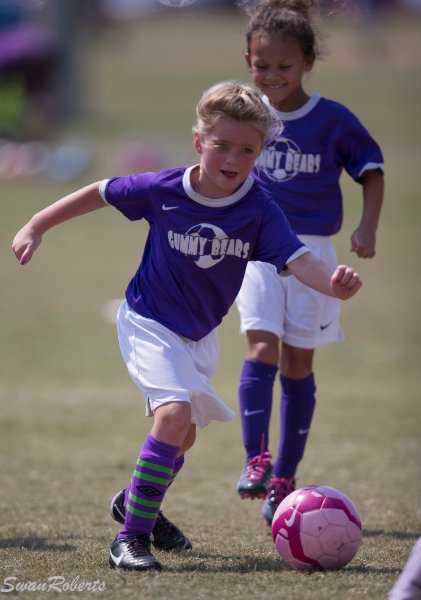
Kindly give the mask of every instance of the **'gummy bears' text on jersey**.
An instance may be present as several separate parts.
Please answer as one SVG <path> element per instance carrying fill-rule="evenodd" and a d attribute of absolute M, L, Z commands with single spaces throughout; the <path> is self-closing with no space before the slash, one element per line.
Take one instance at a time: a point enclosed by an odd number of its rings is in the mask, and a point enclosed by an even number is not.
<path fill-rule="evenodd" d="M 367 170 L 374 169 L 384 170 L 383 157 L 379 146 L 355 115 L 343 105 L 315 94 L 299 109 L 290 113 L 279 112 L 270 107 L 274 121 L 282 123 L 282 132 L 271 140 L 258 159 L 253 175 L 278 204 L 284 212 L 294 231 L 299 234 L 330 236 L 338 232 L 341 228 L 343 217 L 342 195 L 340 185 L 340 178 L 344 168 L 355 181 L 360 183 L 362 174 Z M 268 98 L 264 101 L 269 104 Z"/>
<path fill-rule="evenodd" d="M 233 303 L 240 289 L 248 260 L 260 260 L 271 263 L 280 272 L 288 262 L 307 250 L 292 231 L 282 211 L 250 176 L 240 188 L 226 198 L 208 199 L 199 194 L 191 187 L 190 174 L 197 166 L 165 170 L 157 173 L 145 173 L 112 178 L 101 183 L 100 192 L 104 200 L 116 208 L 131 221 L 146 220 L 150 226 L 141 262 L 126 290 L 126 299 L 131 308 L 146 318 L 150 318 L 191 340 L 198 340 L 217 327 Z"/>
<path fill-rule="evenodd" d="M 263 170 L 267 177 L 273 181 L 281 183 L 293 179 L 298 173 L 319 173 L 321 165 L 321 154 L 304 153 L 294 141 L 285 137 L 281 137 L 274 143 L 264 149 L 260 155 L 256 163 L 256 168 Z"/>

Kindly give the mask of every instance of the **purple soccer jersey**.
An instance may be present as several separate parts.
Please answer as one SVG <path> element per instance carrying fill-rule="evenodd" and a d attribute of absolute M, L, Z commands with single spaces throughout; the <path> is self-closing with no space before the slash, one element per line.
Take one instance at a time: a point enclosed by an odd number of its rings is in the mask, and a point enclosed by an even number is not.
<path fill-rule="evenodd" d="M 274 118 L 283 122 L 283 130 L 263 151 L 258 159 L 254 175 L 257 180 L 279 205 L 296 233 L 329 236 L 338 232 L 341 228 L 343 216 L 342 197 L 339 181 L 343 168 L 358 183 L 365 170 L 376 169 L 384 170 L 383 158 L 380 148 L 355 115 L 341 104 L 314 94 L 302 108 L 291 113 L 278 112 L 271 107 Z"/>
<path fill-rule="evenodd" d="M 113 178 L 102 182 L 100 191 L 104 200 L 131 220 L 145 219 L 150 227 L 141 262 L 126 291 L 126 299 L 131 308 L 143 316 L 153 319 L 186 338 L 196 341 L 205 336 L 219 324 L 233 303 L 241 286 L 247 263 L 251 259 L 269 262 L 281 272 L 288 262 L 307 250 L 292 231 L 283 213 L 250 176 L 232 196 L 218 199 L 207 199 L 196 193 L 190 185 L 190 172 L 194 167 Z"/>

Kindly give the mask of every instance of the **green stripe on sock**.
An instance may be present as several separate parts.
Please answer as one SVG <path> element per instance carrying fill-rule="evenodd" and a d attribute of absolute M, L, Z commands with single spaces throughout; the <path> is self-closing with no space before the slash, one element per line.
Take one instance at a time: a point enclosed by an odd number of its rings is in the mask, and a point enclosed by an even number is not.
<path fill-rule="evenodd" d="M 173 474 L 173 469 L 162 466 L 139 458 L 137 461 L 137 465 L 148 468 L 152 470 L 153 470 L 171 475 Z"/>
<path fill-rule="evenodd" d="M 158 508 L 158 510 L 162 502 L 148 500 L 143 498 L 141 498 L 130 492 L 129 492 L 128 496 L 131 500 L 137 504 L 143 505 L 154 508 Z"/>
<path fill-rule="evenodd" d="M 153 482 L 159 484 L 163 485 L 168 486 L 169 481 L 166 479 L 158 477 L 153 476 L 146 473 L 135 470 L 133 474 L 135 478 Z"/>
<path fill-rule="evenodd" d="M 153 513 L 150 513 L 133 508 L 131 505 L 127 504 L 126 507 L 126 511 L 130 512 L 136 516 L 148 519 L 156 519 L 157 515 L 157 512 Z"/>

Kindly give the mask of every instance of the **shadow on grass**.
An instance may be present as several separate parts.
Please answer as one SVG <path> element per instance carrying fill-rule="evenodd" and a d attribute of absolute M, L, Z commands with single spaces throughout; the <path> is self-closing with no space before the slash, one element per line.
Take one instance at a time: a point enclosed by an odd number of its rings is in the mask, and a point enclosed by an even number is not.
<path fill-rule="evenodd" d="M 225 563 L 221 564 L 221 555 L 205 553 L 190 552 L 183 556 L 181 561 L 177 565 L 165 564 L 165 571 L 183 573 L 191 573 L 199 571 L 206 573 L 215 573 L 219 572 L 245 574 L 254 572 L 258 573 L 281 572 L 293 572 L 293 569 L 281 560 L 277 558 L 258 558 L 248 555 L 232 556 Z M 344 572 L 358 574 L 395 574 L 399 571 L 399 567 L 378 567 L 370 565 L 348 565 L 339 571 Z M 311 576 L 321 571 L 311 571 L 303 570 L 299 572 L 304 576 Z M 339 572 L 334 570 L 328 570 L 327 573 L 334 572 Z M 179 554 L 176 558 L 182 558 Z"/>
<path fill-rule="evenodd" d="M 72 552 L 76 551 L 77 547 L 67 544 L 57 544 L 49 542 L 47 538 L 33 537 L 18 537 L 12 538 L 0 539 L 0 549 L 7 548 L 19 548 L 34 551 L 45 551 L 54 552 L 58 551 L 65 552 Z"/>
<path fill-rule="evenodd" d="M 343 569 L 348 573 L 363 574 L 396 574 L 401 569 L 398 567 L 377 567 L 361 565 L 359 566 L 347 566 Z"/>
<path fill-rule="evenodd" d="M 257 559 L 254 557 L 231 557 L 230 561 L 222 565 L 220 563 L 221 557 L 216 555 L 198 555 L 190 557 L 186 564 L 177 565 L 177 567 L 166 565 L 164 570 L 172 572 L 185 573 L 200 571 L 208 573 L 216 573 L 220 572 L 244 574 L 256 572 L 257 573 L 274 572 L 278 573 L 283 572 L 293 572 L 293 569 L 278 559 L 266 559 L 268 558 Z M 344 572 L 358 574 L 396 574 L 400 568 L 377 567 L 361 565 L 359 566 L 347 566 L 339 571 Z M 320 573 L 320 571 L 309 571 L 303 570 L 299 572 L 304 576 L 310 577 L 315 574 Z M 196 561 L 192 564 L 191 560 Z M 334 572 L 330 570 L 326 572 Z"/>
<path fill-rule="evenodd" d="M 253 572 L 277 572 L 290 569 L 277 558 L 257 558 L 254 556 L 243 555 L 239 556 L 230 556 L 230 558 L 224 561 L 219 554 L 215 554 L 190 552 L 183 557 L 182 563 L 174 567 L 168 565 L 164 568 L 169 571 L 184 572 L 189 572 L 202 571 L 207 573 L 216 572 L 248 573 Z"/>
<path fill-rule="evenodd" d="M 405 539 L 412 540 L 416 541 L 417 538 L 421 536 L 421 533 L 411 532 L 388 531 L 386 530 L 369 530 L 363 529 L 363 537 L 374 537 L 385 536 L 403 540 Z"/>

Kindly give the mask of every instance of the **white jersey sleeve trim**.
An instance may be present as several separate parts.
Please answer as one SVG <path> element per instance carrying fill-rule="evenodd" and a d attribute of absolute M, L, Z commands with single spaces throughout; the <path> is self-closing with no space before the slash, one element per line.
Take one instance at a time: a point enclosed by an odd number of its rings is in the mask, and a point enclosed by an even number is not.
<path fill-rule="evenodd" d="M 297 250 L 287 259 L 286 264 L 290 263 L 291 262 L 300 256 L 311 251 L 306 246 L 302 246 Z"/>
<path fill-rule="evenodd" d="M 105 204 L 109 205 L 109 204 L 106 199 L 105 195 L 105 191 L 107 183 L 108 183 L 109 179 L 105 179 L 101 181 L 99 185 L 99 192 L 101 197 Z"/>
<path fill-rule="evenodd" d="M 291 273 L 289 270 L 287 265 L 294 260 L 304 254 L 311 251 L 305 246 L 302 246 L 297 250 L 287 259 L 286 264 L 286 265 L 283 270 L 278 273 L 279 275 L 283 277 L 291 275 Z"/>
<path fill-rule="evenodd" d="M 364 173 L 369 170 L 377 170 L 377 169 L 381 170 L 384 175 L 385 170 L 384 167 L 384 163 L 367 163 L 360 171 L 357 178 L 360 178 L 363 174 Z"/>

